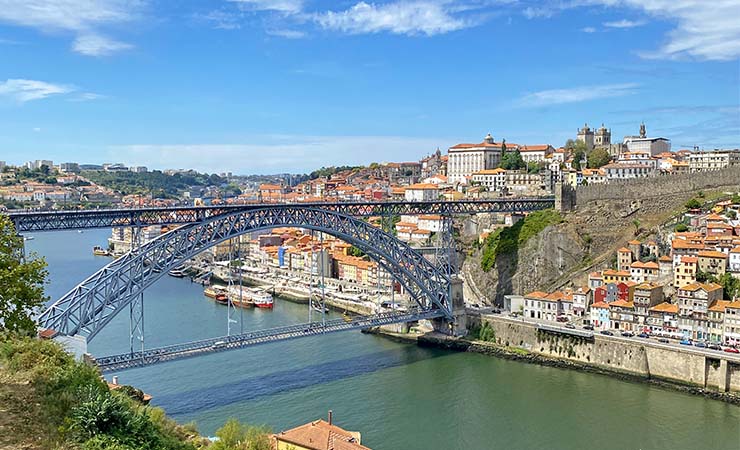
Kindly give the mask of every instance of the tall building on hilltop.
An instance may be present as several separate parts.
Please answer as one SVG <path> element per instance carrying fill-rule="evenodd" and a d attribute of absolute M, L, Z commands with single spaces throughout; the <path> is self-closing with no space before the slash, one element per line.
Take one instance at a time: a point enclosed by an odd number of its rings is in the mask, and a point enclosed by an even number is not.
<path fill-rule="evenodd" d="M 448 153 L 447 175 L 449 183 L 466 183 L 473 173 L 496 168 L 499 164 L 501 160 L 503 150 L 502 143 L 496 143 L 489 132 L 481 143 L 474 144 L 466 143 L 461 143 L 449 148 Z M 507 149 L 513 146 L 511 144 L 507 144 Z"/>
<path fill-rule="evenodd" d="M 587 151 L 591 151 L 594 147 L 595 137 L 593 130 L 590 129 L 587 123 L 585 123 L 583 128 L 579 129 L 577 133 L 577 140 L 586 143 Z"/>
<path fill-rule="evenodd" d="M 650 153 L 652 157 L 664 152 L 669 152 L 671 148 L 671 144 L 669 139 L 661 137 L 655 138 L 649 138 L 647 135 L 645 123 L 641 123 L 639 131 L 639 136 L 625 136 L 623 142 L 628 152 L 645 153 Z"/>

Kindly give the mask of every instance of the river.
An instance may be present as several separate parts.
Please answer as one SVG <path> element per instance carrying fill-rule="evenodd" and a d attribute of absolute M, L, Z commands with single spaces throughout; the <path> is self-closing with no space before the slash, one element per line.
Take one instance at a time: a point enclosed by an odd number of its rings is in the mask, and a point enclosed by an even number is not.
<path fill-rule="evenodd" d="M 740 450 L 740 407 L 645 384 L 623 381 L 608 376 L 540 366 L 479 355 L 421 348 L 354 331 L 253 347 L 119 372 L 120 382 L 134 385 L 154 396 L 153 404 L 162 407 L 179 422 L 195 421 L 203 434 L 210 435 L 231 416 L 253 424 L 266 424 L 279 431 L 322 417 L 331 409 L 336 423 L 346 429 L 362 431 L 364 444 L 376 450 L 455 449 L 683 449 Z M 165 276 L 145 292 L 146 345 L 155 346 L 226 334 L 226 309 L 203 296 L 202 287 L 183 279 Z M 109 258 L 92 256 L 93 245 L 106 245 L 109 230 L 87 230 L 83 232 L 34 233 L 26 248 L 47 258 L 51 278 L 46 292 L 54 300 L 108 262 Z M 257 329 L 306 321 L 307 307 L 276 299 L 274 311 L 246 310 L 234 328 Z M 128 315 L 120 314 L 88 345 L 92 354 L 105 355 L 128 351 Z"/>

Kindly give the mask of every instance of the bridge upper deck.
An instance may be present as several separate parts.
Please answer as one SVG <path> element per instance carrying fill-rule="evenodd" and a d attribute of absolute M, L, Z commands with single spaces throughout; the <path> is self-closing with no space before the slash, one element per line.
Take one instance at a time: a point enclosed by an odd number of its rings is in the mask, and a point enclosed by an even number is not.
<path fill-rule="evenodd" d="M 553 197 L 533 197 L 531 198 L 508 198 L 477 200 L 406 202 L 408 201 L 364 202 L 278 203 L 213 206 L 187 206 L 144 208 L 122 208 L 83 210 L 29 211 L 13 212 L 8 213 L 18 232 L 120 227 L 192 223 L 218 215 L 263 208 L 293 208 L 297 206 L 305 208 L 322 209 L 357 217 L 434 214 L 445 215 L 456 215 L 497 212 L 525 212 L 553 208 L 555 201 Z"/>

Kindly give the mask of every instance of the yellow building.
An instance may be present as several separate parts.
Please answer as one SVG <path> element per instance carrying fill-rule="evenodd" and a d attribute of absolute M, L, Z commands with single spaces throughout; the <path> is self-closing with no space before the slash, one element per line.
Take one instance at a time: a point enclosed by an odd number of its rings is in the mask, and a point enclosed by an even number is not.
<path fill-rule="evenodd" d="M 630 281 L 631 276 L 630 272 L 623 270 L 619 270 L 607 269 L 602 272 L 603 283 L 606 284 L 613 283 L 626 282 Z"/>

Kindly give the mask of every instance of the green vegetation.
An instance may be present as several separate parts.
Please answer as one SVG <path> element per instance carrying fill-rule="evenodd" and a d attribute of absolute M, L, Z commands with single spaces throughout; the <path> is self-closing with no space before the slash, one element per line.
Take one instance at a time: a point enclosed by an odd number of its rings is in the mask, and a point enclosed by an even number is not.
<path fill-rule="evenodd" d="M 0 338 L 0 397 L 3 413 L 0 417 L 0 448 L 94 450 L 196 450 L 200 449 L 229 450 L 270 450 L 269 429 L 244 425 L 232 419 L 215 433 L 222 441 L 212 443 L 200 436 L 193 424 L 182 426 L 169 419 L 162 409 L 142 404 L 143 394 L 137 389 L 125 386 L 112 392 L 101 379 L 97 368 L 76 361 L 55 342 L 3 334 Z"/>
<path fill-rule="evenodd" d="M 693 198 L 688 201 L 685 204 L 686 209 L 690 210 L 693 209 L 697 209 L 701 208 L 702 204 L 702 202 L 696 198 Z"/>
<path fill-rule="evenodd" d="M 350 256 L 361 257 L 365 256 L 365 252 L 358 248 L 353 245 L 348 249 L 348 253 Z"/>
<path fill-rule="evenodd" d="M 499 165 L 499 167 L 508 170 L 518 170 L 527 166 L 523 159 L 518 149 L 513 150 L 515 151 L 506 151 L 503 156 Z"/>
<path fill-rule="evenodd" d="M 593 150 L 588 154 L 587 159 L 588 163 L 588 167 L 593 169 L 602 167 L 607 164 L 611 161 L 611 157 L 606 149 L 602 148 L 598 148 Z"/>
<path fill-rule="evenodd" d="M 162 410 L 144 405 L 131 398 L 124 392 L 112 392 L 100 378 L 97 368 L 77 362 L 55 342 L 4 335 L 0 339 L 0 369 L 5 386 L 16 384 L 30 386 L 25 397 L 36 402 L 34 435 L 23 436 L 22 432 L 13 432 L 9 439 L 16 439 L 15 445 L 23 444 L 25 438 L 45 441 L 40 448 L 52 448 L 98 450 L 170 449 L 183 450 L 195 449 L 202 446 L 197 433 L 190 427 L 183 427 L 168 419 Z M 11 431 L 23 425 L 11 414 L 5 418 L 11 422 L 6 425 Z M 12 410 L 20 405 L 8 404 Z M 16 399 L 11 396 L 9 403 Z"/>
<path fill-rule="evenodd" d="M 322 167 L 314 171 L 309 174 L 309 179 L 325 178 L 340 172 L 351 170 L 352 171 L 364 168 L 364 166 L 331 166 L 329 167 Z"/>
<path fill-rule="evenodd" d="M 215 435 L 220 439 L 208 448 L 212 450 L 270 450 L 271 448 L 269 437 L 270 430 L 264 427 L 260 427 L 245 425 L 240 423 L 234 419 L 230 419 Z"/>
<path fill-rule="evenodd" d="M 42 306 L 45 300 L 43 287 L 47 274 L 45 261 L 35 255 L 24 257 L 23 238 L 16 233 L 13 223 L 6 215 L 0 215 L 0 332 L 5 331 L 27 335 L 35 333 L 36 327 L 35 323 L 31 317 L 38 308 Z"/>
<path fill-rule="evenodd" d="M 740 204 L 740 194 L 733 194 L 733 195 L 731 198 L 731 202 L 735 205 L 736 205 Z"/>
<path fill-rule="evenodd" d="M 568 150 L 573 154 L 573 165 L 576 170 L 582 170 L 581 162 L 586 156 L 587 152 L 587 148 L 586 143 L 578 140 L 568 139 L 566 142 L 564 147 Z"/>
<path fill-rule="evenodd" d="M 469 330 L 468 334 L 468 338 L 474 340 L 489 342 L 495 342 L 495 331 L 491 326 L 489 322 L 483 322 L 483 324 L 474 326 Z"/>
<path fill-rule="evenodd" d="M 688 231 L 689 228 L 688 227 L 685 223 L 680 223 L 676 225 L 674 229 L 675 232 L 684 232 Z"/>
<path fill-rule="evenodd" d="M 726 215 L 729 219 L 734 220 L 738 219 L 737 218 L 737 214 L 735 210 L 728 210 L 726 213 Z"/>
<path fill-rule="evenodd" d="M 735 278 L 732 274 L 726 273 L 719 277 L 713 274 L 700 271 L 698 271 L 696 275 L 696 281 L 704 283 L 709 282 L 719 284 L 723 287 L 724 293 L 724 299 L 728 300 L 732 300 L 739 296 L 740 296 L 740 279 Z"/>
<path fill-rule="evenodd" d="M 32 170 L 25 167 L 17 170 L 15 175 L 16 181 L 29 180 L 46 183 L 47 184 L 54 184 L 58 181 L 55 176 L 56 170 L 45 165 L 43 165 L 38 169 L 34 169 Z"/>
<path fill-rule="evenodd" d="M 225 181 L 216 174 L 209 175 L 195 172 L 177 173 L 169 176 L 160 171 L 155 171 L 139 173 L 131 172 L 86 171 L 83 175 L 94 183 L 113 189 L 123 195 L 136 194 L 150 194 L 156 198 L 173 198 L 181 191 L 196 186 L 219 186 Z"/>
<path fill-rule="evenodd" d="M 559 212 L 551 209 L 534 212 L 510 227 L 501 228 L 490 234 L 487 238 L 483 247 L 483 253 L 481 262 L 481 266 L 484 271 L 488 271 L 493 268 L 498 258 L 503 255 L 512 255 L 531 238 L 539 233 L 548 226 L 561 223 L 563 219 Z"/>

